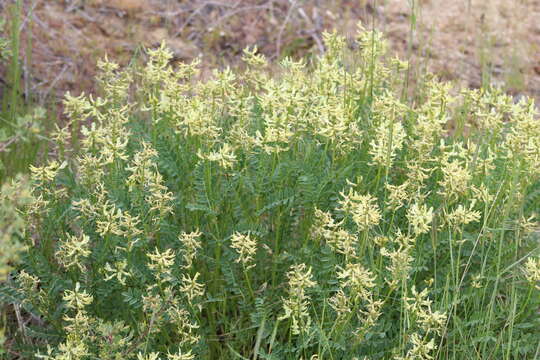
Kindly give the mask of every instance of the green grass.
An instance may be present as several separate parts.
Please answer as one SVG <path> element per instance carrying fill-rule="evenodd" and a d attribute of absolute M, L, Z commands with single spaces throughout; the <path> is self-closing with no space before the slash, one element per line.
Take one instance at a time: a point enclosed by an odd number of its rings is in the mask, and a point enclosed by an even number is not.
<path fill-rule="evenodd" d="M 26 31 L 27 36 L 23 40 L 22 35 L 23 26 L 31 28 L 31 13 L 24 13 L 22 0 L 18 0 L 11 4 L 6 6 L 6 17 L 3 25 L 5 37 L 1 39 L 3 51 L 0 61 L 4 63 L 6 70 L 5 79 L 2 83 L 0 119 L 0 183 L 4 183 L 6 179 L 12 178 L 18 173 L 27 173 L 28 165 L 35 162 L 40 152 L 45 152 L 43 131 L 48 128 L 50 122 L 45 121 L 48 117 L 43 109 L 39 107 L 29 90 L 30 86 L 31 53 L 32 41 L 31 31 Z M 21 58 L 21 48 L 24 40 L 25 50 Z M 23 23 L 24 16 L 28 17 L 27 21 Z M 25 77 L 22 72 L 26 71 Z M 22 80 L 26 78 L 26 83 Z"/>

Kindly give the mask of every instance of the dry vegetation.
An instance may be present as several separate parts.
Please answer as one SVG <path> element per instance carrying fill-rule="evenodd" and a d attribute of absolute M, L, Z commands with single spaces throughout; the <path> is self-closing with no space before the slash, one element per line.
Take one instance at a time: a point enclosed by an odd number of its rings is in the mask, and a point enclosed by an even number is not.
<path fill-rule="evenodd" d="M 404 0 L 357 1 L 291 0 L 183 0 L 80 0 L 54 1 L 34 0 L 24 2 L 25 10 L 24 35 L 31 33 L 31 56 L 27 60 L 27 87 L 39 94 L 40 99 L 59 99 L 67 91 L 74 93 L 94 91 L 94 78 L 97 60 L 105 55 L 121 64 L 126 64 L 139 55 L 141 46 L 152 47 L 164 40 L 174 52 L 177 59 L 187 61 L 202 54 L 207 68 L 217 65 L 236 65 L 243 48 L 256 43 L 261 52 L 270 58 L 287 55 L 301 56 L 322 51 L 321 32 L 335 27 L 340 33 L 352 35 L 359 20 L 384 32 L 391 42 L 391 50 L 399 53 L 400 58 L 410 59 L 417 64 L 416 71 L 422 72 L 426 67 L 446 80 L 457 80 L 463 85 L 476 88 L 487 82 L 496 83 L 514 95 L 523 94 L 540 98 L 540 88 L 540 0 L 457 0 L 453 1 L 437 0 L 408 1 Z"/>

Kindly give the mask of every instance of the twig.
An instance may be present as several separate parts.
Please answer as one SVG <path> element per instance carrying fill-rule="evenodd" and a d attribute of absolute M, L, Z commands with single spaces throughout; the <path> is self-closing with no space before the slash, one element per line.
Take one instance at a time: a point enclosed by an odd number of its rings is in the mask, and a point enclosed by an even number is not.
<path fill-rule="evenodd" d="M 62 69 L 55 78 L 50 84 L 48 88 L 46 89 L 44 93 L 44 97 L 46 98 L 52 89 L 56 84 L 58 81 L 69 67 L 69 65 L 65 64 Z"/>
<path fill-rule="evenodd" d="M 292 4 L 291 5 L 287 13 L 286 17 L 279 30 L 278 35 L 276 46 L 275 58 L 278 58 L 281 50 L 281 47 L 282 35 L 287 24 L 293 11 L 296 6 L 296 0 L 290 0 L 288 1 Z"/>
<path fill-rule="evenodd" d="M 316 24 L 309 18 L 301 6 L 298 10 L 299 14 L 309 23 L 313 26 L 313 29 L 306 31 L 314 40 L 316 43 L 319 49 L 320 54 L 322 55 L 325 51 L 324 45 L 319 35 L 320 29 L 318 29 Z"/>
<path fill-rule="evenodd" d="M 30 343 L 26 335 L 25 327 L 20 311 L 20 307 L 19 305 L 14 303 L 15 304 L 13 304 L 17 320 L 18 325 L 22 335 L 23 341 L 26 344 Z"/>
<path fill-rule="evenodd" d="M 149 334 L 152 328 L 155 321 L 156 317 L 160 316 L 164 311 L 166 307 L 167 306 L 164 306 L 169 304 L 165 304 L 161 306 L 161 307 L 157 312 L 153 312 L 148 326 L 143 333 L 140 334 L 138 340 L 131 345 L 126 351 L 123 355 L 125 356 L 127 355 L 136 349 Z"/>
<path fill-rule="evenodd" d="M 7 148 L 12 144 L 17 141 L 20 137 L 20 135 L 15 135 L 10 138 L 5 142 L 4 143 L 0 143 L 0 153 L 6 151 Z"/>
<path fill-rule="evenodd" d="M 22 32 L 26 24 L 29 20 L 31 17 L 33 21 L 33 12 L 37 5 L 37 0 L 34 0 L 32 6 L 28 12 L 27 15 L 21 24 L 19 28 L 19 32 Z"/>
<path fill-rule="evenodd" d="M 225 20 L 226 19 L 237 14 L 245 11 L 261 9 L 270 9 L 269 5 L 254 5 L 252 6 L 248 6 L 237 9 L 230 12 L 224 15 L 220 18 L 210 25 L 210 27 L 215 27 Z"/>
<path fill-rule="evenodd" d="M 202 11 L 207 5 L 207 3 L 204 3 L 191 13 L 175 33 L 173 36 L 173 37 L 177 37 L 178 36 L 182 33 L 184 29 L 198 13 Z"/>
<path fill-rule="evenodd" d="M 67 13 L 71 12 L 75 10 L 82 5 L 80 0 L 76 0 L 71 3 L 71 4 L 67 6 L 66 11 Z"/>
<path fill-rule="evenodd" d="M 240 2 L 239 0 L 236 4 L 232 5 L 227 5 L 226 7 L 233 9 L 222 16 L 214 22 L 208 25 L 207 28 L 214 28 L 220 24 L 225 20 L 230 17 L 242 12 L 251 10 L 264 9 L 270 9 L 270 6 L 266 4 L 262 5 L 244 6 L 246 7 L 236 8 Z M 219 6 L 218 3 L 211 3 L 207 2 L 200 7 L 191 14 L 190 15 L 175 34 L 174 36 L 178 36 L 194 17 L 198 15 L 206 5 L 211 5 L 211 4 Z"/>

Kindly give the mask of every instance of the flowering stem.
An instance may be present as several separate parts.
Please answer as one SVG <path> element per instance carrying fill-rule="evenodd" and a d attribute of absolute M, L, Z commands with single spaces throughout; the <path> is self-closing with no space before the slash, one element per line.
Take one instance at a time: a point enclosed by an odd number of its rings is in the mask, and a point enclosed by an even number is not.
<path fill-rule="evenodd" d="M 243 266 L 243 271 L 248 289 L 251 297 L 253 301 L 255 301 L 255 297 L 254 292 L 251 285 L 251 281 L 250 280 L 249 275 L 245 266 Z"/>
<path fill-rule="evenodd" d="M 277 267 L 279 256 L 279 239 L 281 231 L 281 212 L 278 212 L 277 216 L 277 220 L 276 231 L 274 239 L 273 259 L 272 264 L 273 262 L 272 269 L 272 285 L 274 286 L 276 285 L 277 277 Z"/>

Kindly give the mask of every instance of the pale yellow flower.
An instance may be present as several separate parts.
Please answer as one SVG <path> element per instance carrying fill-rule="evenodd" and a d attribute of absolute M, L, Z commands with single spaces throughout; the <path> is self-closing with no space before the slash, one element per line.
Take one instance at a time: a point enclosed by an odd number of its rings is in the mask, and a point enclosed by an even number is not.
<path fill-rule="evenodd" d="M 80 282 L 76 282 L 75 290 L 65 290 L 63 297 L 63 300 L 67 302 L 68 308 L 75 309 L 81 309 L 88 305 L 92 303 L 93 297 L 85 291 L 80 289 Z"/>
<path fill-rule="evenodd" d="M 463 229 L 463 226 L 468 224 L 472 222 L 478 222 L 480 218 L 481 214 L 479 211 L 473 210 L 474 202 L 470 204 L 468 209 L 461 204 L 451 212 L 446 215 L 446 219 L 452 228 L 461 233 Z"/>
<path fill-rule="evenodd" d="M 174 263 L 176 255 L 174 253 L 172 249 L 168 249 L 162 252 L 160 252 L 158 248 L 155 248 L 154 253 L 147 253 L 147 255 L 150 259 L 150 263 L 148 264 L 148 268 L 153 271 L 158 275 L 167 274 L 169 273 Z"/>
<path fill-rule="evenodd" d="M 232 147 L 228 143 L 224 143 L 218 151 L 213 151 L 205 154 L 199 149 L 197 156 L 202 159 L 207 160 L 211 162 L 217 162 L 220 167 L 224 169 L 228 169 L 232 168 L 236 162 L 236 156 Z"/>
<path fill-rule="evenodd" d="M 425 204 L 419 205 L 418 203 L 414 203 L 407 211 L 407 218 L 412 226 L 415 235 L 419 235 L 427 233 L 430 229 L 430 225 L 433 219 L 433 208 L 428 208 Z"/>
<path fill-rule="evenodd" d="M 450 162 L 445 162 L 440 166 L 443 173 L 443 179 L 438 183 L 443 189 L 439 192 L 443 197 L 451 199 L 456 198 L 466 193 L 469 188 L 469 184 L 472 177 L 468 169 L 458 161 L 448 161 Z"/>
<path fill-rule="evenodd" d="M 191 267 L 196 256 L 197 252 L 202 246 L 200 239 L 202 233 L 197 230 L 193 232 L 189 233 L 183 232 L 178 238 L 183 245 L 182 254 L 185 264 L 182 266 L 187 269 Z"/>
<path fill-rule="evenodd" d="M 82 260 L 90 255 L 90 238 L 82 232 L 80 236 L 75 236 L 67 233 L 67 240 L 61 241 L 59 249 L 55 254 L 55 257 L 61 265 L 67 268 L 76 267 L 81 271 L 85 271 Z"/>
<path fill-rule="evenodd" d="M 529 257 L 526 262 L 523 270 L 524 270 L 525 277 L 528 282 L 536 286 L 536 288 L 540 290 L 540 257 L 535 258 L 531 257 Z"/>
<path fill-rule="evenodd" d="M 307 268 L 305 264 L 299 264 L 297 265 L 293 265 L 287 274 L 289 288 L 288 290 L 289 294 L 288 298 L 283 299 L 283 304 L 284 314 L 278 318 L 281 320 L 290 318 L 292 320 L 291 329 L 292 333 L 297 335 L 306 330 L 312 322 L 308 310 L 310 298 L 306 293 L 307 289 L 315 286 L 316 284 L 311 278 L 311 268 Z"/>
<path fill-rule="evenodd" d="M 110 263 L 106 263 L 104 269 L 105 272 L 109 275 L 105 277 L 105 281 L 108 281 L 114 278 L 122 285 L 126 285 L 125 281 L 127 277 L 131 277 L 131 273 L 128 271 L 126 271 L 127 265 L 127 259 L 115 262 L 112 266 Z"/>
<path fill-rule="evenodd" d="M 247 269 L 251 268 L 256 265 L 252 263 L 257 250 L 257 243 L 255 239 L 249 234 L 243 234 L 236 232 L 231 237 L 231 247 L 236 250 L 239 256 L 235 261 L 242 264 Z"/>
<path fill-rule="evenodd" d="M 376 276 L 369 270 L 358 263 L 348 263 L 344 268 L 338 267 L 336 276 L 340 281 L 342 287 L 349 288 L 351 294 L 355 300 L 360 299 L 367 300 L 370 296 L 370 291 L 375 285 Z"/>
<path fill-rule="evenodd" d="M 180 349 L 178 352 L 174 354 L 168 353 L 167 355 L 167 359 L 170 360 L 194 360 L 196 355 L 192 354 L 191 350 L 190 350 L 186 352 L 182 352 Z"/>
<path fill-rule="evenodd" d="M 339 194 L 344 198 L 338 202 L 342 211 L 352 216 L 352 219 L 360 231 L 369 230 L 370 228 L 379 224 L 381 218 L 381 214 L 375 198 L 368 194 L 366 195 L 361 195 L 349 188 L 349 192 L 346 194 L 342 192 Z"/>
<path fill-rule="evenodd" d="M 187 297 L 189 302 L 192 303 L 195 298 L 203 296 L 205 291 L 203 284 L 196 282 L 200 275 L 201 274 L 197 272 L 192 278 L 189 274 L 182 274 L 182 282 L 180 288 L 181 292 Z"/>

